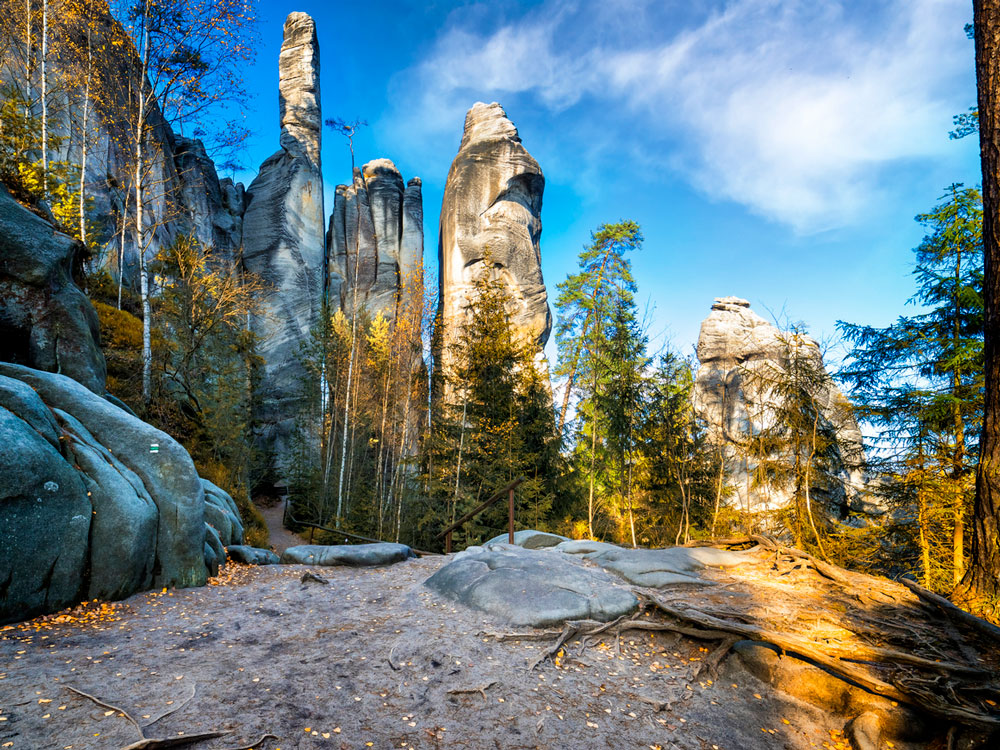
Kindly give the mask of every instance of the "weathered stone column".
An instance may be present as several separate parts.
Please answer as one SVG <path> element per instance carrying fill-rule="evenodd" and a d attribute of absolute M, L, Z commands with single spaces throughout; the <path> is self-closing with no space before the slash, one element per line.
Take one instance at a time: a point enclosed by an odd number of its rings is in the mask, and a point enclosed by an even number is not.
<path fill-rule="evenodd" d="M 321 129 L 319 48 L 313 19 L 305 13 L 293 12 L 286 19 L 279 63 L 280 150 L 266 160 L 247 192 L 248 204 L 244 218 L 244 261 L 246 269 L 263 277 L 274 288 L 266 303 L 266 313 L 251 322 L 254 330 L 261 338 L 258 351 L 264 360 L 264 375 L 257 398 L 257 416 L 264 425 L 259 436 L 261 447 L 273 455 L 275 468 L 280 469 L 296 420 L 303 407 L 303 382 L 307 374 L 296 357 L 320 314 L 324 282 L 325 245 L 323 184 L 320 161 Z"/>
<path fill-rule="evenodd" d="M 547 342 L 551 327 L 551 318 L 540 262 L 541 214 L 544 178 L 539 165 L 523 146 L 518 131 L 499 104 L 476 103 L 467 113 L 461 145 L 448 174 L 441 210 L 439 241 L 439 320 L 441 329 L 435 336 L 438 367 L 449 367 L 449 349 L 457 339 L 466 319 L 475 280 L 485 272 L 507 284 L 511 299 L 511 320 L 521 334 L 532 339 L 541 347 Z"/>

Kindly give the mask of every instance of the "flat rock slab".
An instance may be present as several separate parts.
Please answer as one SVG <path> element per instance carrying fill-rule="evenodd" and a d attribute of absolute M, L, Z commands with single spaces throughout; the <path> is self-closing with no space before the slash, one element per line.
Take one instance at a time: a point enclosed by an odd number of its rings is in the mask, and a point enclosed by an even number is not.
<path fill-rule="evenodd" d="M 610 576 L 566 555 L 548 550 L 532 550 L 505 544 L 492 544 L 486 547 L 471 547 L 460 553 L 427 580 L 425 585 L 439 594 L 477 610 L 486 612 L 514 626 L 542 627 L 577 619 L 608 621 L 635 611 L 639 603 L 634 594 Z"/>
<path fill-rule="evenodd" d="M 693 548 L 677 547 L 661 549 L 629 549 L 602 542 L 573 540 L 562 543 L 555 547 L 556 551 L 585 558 L 618 575 L 634 585 L 658 588 L 666 586 L 683 584 L 696 585 L 711 585 L 712 582 L 700 577 L 697 573 L 709 568 L 729 568 L 752 562 L 751 558 L 741 553 L 713 548 Z"/>
<path fill-rule="evenodd" d="M 556 534 L 529 529 L 514 532 L 514 545 L 528 549 L 539 549 L 553 547 L 565 541 L 570 541 L 568 537 Z M 500 543 L 504 544 L 508 543 L 509 536 L 505 533 L 497 536 L 486 542 L 484 546 Z"/>
<path fill-rule="evenodd" d="M 225 548 L 229 557 L 236 562 L 244 564 L 257 565 L 265 565 L 278 564 L 280 560 L 279 556 L 274 552 L 268 549 L 258 548 L 246 545 L 232 545 Z"/>
<path fill-rule="evenodd" d="M 388 565 L 406 560 L 416 556 L 407 545 L 383 542 L 377 543 L 350 545 L 303 545 L 287 548 L 281 556 L 280 562 L 284 564 L 304 564 L 326 566 L 371 566 Z"/>

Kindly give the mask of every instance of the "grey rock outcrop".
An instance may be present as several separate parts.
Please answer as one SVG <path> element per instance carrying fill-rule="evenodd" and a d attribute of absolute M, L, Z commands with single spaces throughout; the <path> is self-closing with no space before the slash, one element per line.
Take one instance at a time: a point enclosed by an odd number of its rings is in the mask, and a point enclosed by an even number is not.
<path fill-rule="evenodd" d="M 242 543 L 242 527 L 234 501 L 224 491 L 199 478 L 188 454 L 176 441 L 67 377 L 0 362 L 0 500 L 0 623 L 60 609 L 83 599 L 116 599 L 153 586 L 191 586 L 204 584 L 208 574 L 225 560 L 222 537 L 232 544 Z"/>
<path fill-rule="evenodd" d="M 285 564 L 304 564 L 324 566 L 366 566 L 387 565 L 403 561 L 416 556 L 407 545 L 385 542 L 377 543 L 350 545 L 302 545 L 288 548 L 282 553 L 280 561 Z"/>
<path fill-rule="evenodd" d="M 439 361 L 447 369 L 449 361 L 448 353 L 465 323 L 475 281 L 485 274 L 503 282 L 509 291 L 512 323 L 521 334 L 543 347 L 551 330 L 551 316 L 541 269 L 540 249 L 541 215 L 544 178 L 539 165 L 523 146 L 518 131 L 499 104 L 476 103 L 467 113 L 461 145 L 448 174 L 441 210 L 439 240 L 439 317 L 443 332 L 438 341 Z"/>
<path fill-rule="evenodd" d="M 570 539 L 561 535 L 529 529 L 525 529 L 514 532 L 514 545 L 529 549 L 541 549 L 553 547 Z M 482 545 L 487 546 L 494 544 L 507 544 L 509 535 L 505 533 L 497 536 Z"/>
<path fill-rule="evenodd" d="M 595 563 L 635 585 L 658 588 L 676 585 L 708 585 L 712 583 L 699 576 L 699 572 L 709 568 L 730 568 L 751 562 L 751 559 L 740 553 L 712 548 L 690 548 L 676 547 L 660 549 L 628 549 L 601 542 L 572 540 L 564 542 L 555 547 L 556 551 L 571 555 L 578 555 Z"/>
<path fill-rule="evenodd" d="M 371 161 L 355 171 L 352 185 L 337 185 L 334 209 L 330 217 L 327 241 L 329 255 L 328 284 L 330 298 L 350 314 L 354 312 L 355 296 L 358 311 L 364 310 L 371 318 L 381 312 L 388 320 L 395 317 L 397 307 L 404 293 L 422 294 L 423 219 L 421 179 L 414 177 L 405 186 L 402 176 L 392 161 L 383 158 Z"/>
<path fill-rule="evenodd" d="M 280 560 L 279 556 L 271 550 L 253 547 L 245 545 L 231 545 L 226 548 L 227 555 L 234 561 L 242 564 L 253 565 L 267 565 L 278 564 Z"/>
<path fill-rule="evenodd" d="M 96 393 L 103 393 L 106 373 L 105 360 L 99 345 L 99 328 L 96 312 L 86 297 L 73 281 L 73 267 L 82 246 L 72 238 L 56 231 L 50 223 L 32 213 L 15 201 L 0 184 L 0 360 L 68 375 Z"/>
<path fill-rule="evenodd" d="M 723 297 L 715 300 L 709 315 L 702 324 L 697 347 L 698 369 L 693 396 L 695 412 L 705 421 L 711 442 L 722 447 L 728 481 L 732 491 L 729 503 L 750 512 L 775 510 L 784 507 L 792 498 L 792 487 L 755 487 L 747 475 L 755 466 L 737 455 L 736 447 L 750 428 L 756 431 L 773 423 L 775 407 L 783 397 L 770 383 L 789 371 L 789 363 L 798 357 L 802 370 L 816 374 L 811 394 L 819 409 L 821 430 L 830 429 L 834 436 L 828 475 L 835 480 L 833 487 L 817 488 L 816 496 L 834 507 L 844 509 L 860 502 L 859 494 L 864 486 L 864 477 L 860 467 L 863 457 L 862 436 L 846 399 L 825 372 L 821 350 L 815 341 L 805 335 L 782 331 L 752 311 L 747 301 L 736 297 Z"/>
<path fill-rule="evenodd" d="M 320 162 L 321 122 L 319 90 L 319 51 L 314 21 L 304 13 L 293 12 L 287 17 L 279 61 L 280 150 L 265 161 L 247 193 L 247 207 L 243 219 L 244 241 L 244 262 L 248 270 L 258 275 L 272 286 L 264 314 L 253 321 L 254 330 L 262 337 L 258 350 L 264 361 L 264 373 L 258 398 L 258 419 L 265 425 L 261 438 L 262 446 L 274 456 L 283 456 L 294 431 L 304 371 L 296 356 L 319 317 L 324 285 L 325 247 L 323 187 Z"/>
<path fill-rule="evenodd" d="M 638 601 L 632 592 L 602 571 L 584 565 L 581 561 L 551 550 L 531 550 L 504 544 L 492 544 L 486 547 L 473 546 L 457 554 L 424 583 L 431 590 L 471 608 L 486 612 L 511 625 L 541 627 L 578 619 L 611 620 L 637 610 Z"/>

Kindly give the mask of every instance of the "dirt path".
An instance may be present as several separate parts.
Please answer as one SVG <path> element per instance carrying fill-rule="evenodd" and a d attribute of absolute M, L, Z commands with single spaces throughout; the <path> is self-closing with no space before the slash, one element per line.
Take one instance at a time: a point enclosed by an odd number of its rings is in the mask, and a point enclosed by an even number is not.
<path fill-rule="evenodd" d="M 299 535 L 285 528 L 282 523 L 284 508 L 284 503 L 278 503 L 270 507 L 258 507 L 268 527 L 270 543 L 279 555 L 289 547 L 300 545 L 309 543 L 307 538 Z"/>
<path fill-rule="evenodd" d="M 145 724 L 171 708 L 181 708 L 149 728 L 146 736 L 162 738 L 220 729 L 232 731 L 227 737 L 194 745 L 195 750 L 244 747 L 270 732 L 279 738 L 262 743 L 262 750 L 403 748 L 635 748 L 691 750 L 795 750 L 834 745 L 843 721 L 778 695 L 743 672 L 733 658 L 726 661 L 719 679 L 691 679 L 696 663 L 706 655 L 704 644 L 654 632 L 622 640 L 620 654 L 613 640 L 571 650 L 531 672 L 526 668 L 551 640 L 496 640 L 489 634 L 506 629 L 478 613 L 441 599 L 420 584 L 447 559 L 433 556 L 379 569 L 232 566 L 223 578 L 203 588 L 141 594 L 114 605 L 92 605 L 72 616 L 53 616 L 0 630 L 0 748 L 15 750 L 116 750 L 140 739 L 126 719 L 66 690 L 70 685 L 126 710 Z M 307 569 L 330 580 L 328 585 L 299 582 Z M 671 703 L 658 712 L 647 700 Z"/>

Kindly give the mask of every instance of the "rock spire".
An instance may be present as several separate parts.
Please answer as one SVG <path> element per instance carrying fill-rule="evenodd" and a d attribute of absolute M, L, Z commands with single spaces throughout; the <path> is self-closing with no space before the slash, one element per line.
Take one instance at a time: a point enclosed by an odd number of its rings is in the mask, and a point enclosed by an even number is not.
<path fill-rule="evenodd" d="M 244 261 L 248 270 L 259 275 L 273 287 L 264 315 L 251 323 L 261 338 L 257 349 L 264 360 L 264 374 L 258 398 L 258 417 L 263 424 L 262 447 L 277 458 L 287 454 L 288 441 L 293 432 L 305 373 L 296 356 L 320 314 L 324 282 L 325 248 L 323 184 L 320 161 L 321 131 L 322 122 L 319 99 L 319 48 L 313 19 L 304 13 L 292 12 L 284 24 L 284 39 L 279 58 L 279 104 L 281 123 L 280 150 L 266 160 L 247 192 L 248 205 L 244 217 Z"/>
<path fill-rule="evenodd" d="M 448 174 L 441 210 L 439 241 L 439 320 L 443 332 L 438 338 L 439 363 L 447 368 L 449 348 L 456 340 L 466 317 L 475 280 L 485 273 L 504 282 L 509 290 L 512 304 L 511 319 L 515 327 L 541 347 L 547 342 L 551 327 L 551 318 L 540 262 L 541 213 L 544 179 L 540 166 L 522 144 L 518 131 L 499 104 L 476 103 L 467 113 L 461 145 Z"/>

